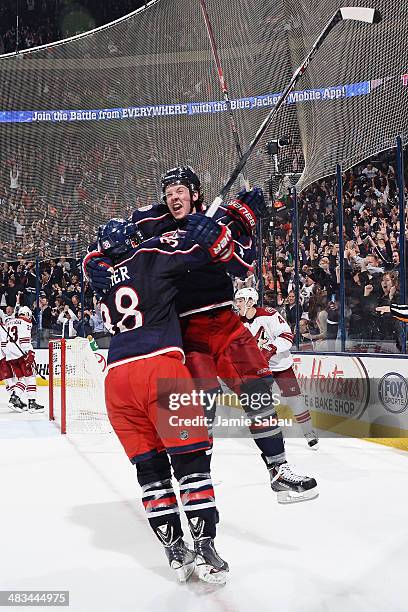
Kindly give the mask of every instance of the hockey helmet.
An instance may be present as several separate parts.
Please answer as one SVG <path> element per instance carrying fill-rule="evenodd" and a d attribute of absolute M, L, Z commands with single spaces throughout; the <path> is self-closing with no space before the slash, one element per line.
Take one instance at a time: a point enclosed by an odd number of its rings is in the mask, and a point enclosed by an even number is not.
<path fill-rule="evenodd" d="M 201 192 L 201 183 L 199 177 L 191 167 L 192 166 L 180 166 L 168 170 L 161 178 L 161 184 L 163 196 L 163 201 L 166 202 L 165 190 L 169 185 L 181 184 L 185 186 L 189 189 L 191 198 L 192 198 L 194 192 L 198 192 L 198 198 L 194 205 L 197 211 L 201 210 L 203 201 L 203 196 Z"/>
<path fill-rule="evenodd" d="M 257 292 L 254 288 L 242 288 L 236 292 L 234 296 L 235 300 L 240 299 L 245 299 L 246 306 L 248 303 L 248 299 L 252 299 L 254 305 L 256 305 L 258 301 L 259 297 L 258 293 Z"/>
<path fill-rule="evenodd" d="M 18 313 L 18 317 L 23 317 L 31 320 L 32 318 L 32 312 L 30 308 L 26 306 L 23 306 L 19 308 Z"/>
<path fill-rule="evenodd" d="M 100 226 L 98 230 L 98 250 L 110 257 L 115 258 L 123 256 L 131 250 L 139 245 L 143 238 L 133 222 L 119 218 L 113 218 L 105 224 Z"/>

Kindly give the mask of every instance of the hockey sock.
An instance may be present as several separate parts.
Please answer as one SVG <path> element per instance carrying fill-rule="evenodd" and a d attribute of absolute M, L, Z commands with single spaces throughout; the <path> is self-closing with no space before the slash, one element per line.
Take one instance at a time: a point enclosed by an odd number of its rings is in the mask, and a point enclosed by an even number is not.
<path fill-rule="evenodd" d="M 142 500 L 147 516 L 150 525 L 160 541 L 166 546 L 170 545 L 180 537 L 183 533 L 180 521 L 179 509 L 176 497 L 171 480 L 171 472 L 169 460 L 166 452 L 162 452 L 149 459 L 136 463 L 137 475 L 138 481 L 142 488 L 143 494 Z"/>
<path fill-rule="evenodd" d="M 14 386 L 13 392 L 21 399 L 26 389 L 26 386 L 23 380 L 24 379 L 17 379 L 17 381 Z"/>
<path fill-rule="evenodd" d="M 314 433 L 313 428 L 311 417 L 309 410 L 305 406 L 304 401 L 302 395 L 296 395 L 283 398 L 285 402 L 291 409 L 297 422 L 300 426 L 304 435 L 310 434 Z"/>
<path fill-rule="evenodd" d="M 210 471 L 210 457 L 203 451 L 172 455 L 171 460 L 175 476 L 179 482 L 180 495 L 184 510 L 188 519 L 190 530 L 194 539 L 202 537 L 209 537 L 214 538 L 216 534 L 216 509 L 214 491 Z"/>
<path fill-rule="evenodd" d="M 10 397 L 14 390 L 15 383 L 14 379 L 7 379 L 5 380 L 6 390 Z"/>
<path fill-rule="evenodd" d="M 31 376 L 29 377 L 25 377 L 25 381 L 27 394 L 28 399 L 36 399 L 37 391 L 36 378 L 35 376 Z"/>
<path fill-rule="evenodd" d="M 241 398 L 249 398 L 245 405 L 241 404 L 247 416 L 251 419 L 252 423 L 249 427 L 252 437 L 263 455 L 273 458 L 274 462 L 281 463 L 286 461 L 283 435 L 281 429 L 277 423 L 277 416 L 273 400 L 270 383 L 270 379 L 264 379 L 260 378 L 249 381 L 241 386 Z"/>

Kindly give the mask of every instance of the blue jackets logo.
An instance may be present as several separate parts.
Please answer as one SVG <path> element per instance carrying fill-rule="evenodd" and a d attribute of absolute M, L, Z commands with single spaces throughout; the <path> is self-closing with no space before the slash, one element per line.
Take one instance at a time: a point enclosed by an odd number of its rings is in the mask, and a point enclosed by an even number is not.
<path fill-rule="evenodd" d="M 408 406 L 408 382 L 400 373 L 391 372 L 382 377 L 379 382 L 378 393 L 381 402 L 385 409 L 390 412 L 396 414 L 404 412 Z"/>

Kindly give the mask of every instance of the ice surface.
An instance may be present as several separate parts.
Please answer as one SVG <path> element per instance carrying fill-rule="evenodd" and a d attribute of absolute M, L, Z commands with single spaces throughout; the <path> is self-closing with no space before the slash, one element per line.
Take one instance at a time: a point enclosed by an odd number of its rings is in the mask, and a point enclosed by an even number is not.
<path fill-rule="evenodd" d="M 217 440 L 213 460 L 213 476 L 221 519 L 217 544 L 220 554 L 230 563 L 230 581 L 225 587 L 205 585 L 194 578 L 184 587 L 176 583 L 161 547 L 147 525 L 135 473 L 113 435 L 92 435 L 62 436 L 46 416 L 9 412 L 4 387 L 0 391 L 0 459 L 1 507 L 0 540 L 1 544 L 0 589 L 70 590 L 70 612 L 213 612 L 362 612 L 407 611 L 406 581 L 408 526 L 406 517 L 408 505 L 408 455 L 401 451 L 354 439 L 324 439 L 318 452 L 309 451 L 303 439 L 290 439 L 287 443 L 289 460 L 302 472 L 316 476 L 321 495 L 317 500 L 281 507 L 268 486 L 268 475 L 254 444 L 248 440 Z M 40 388 L 40 402 L 46 404 L 46 389 Z"/>

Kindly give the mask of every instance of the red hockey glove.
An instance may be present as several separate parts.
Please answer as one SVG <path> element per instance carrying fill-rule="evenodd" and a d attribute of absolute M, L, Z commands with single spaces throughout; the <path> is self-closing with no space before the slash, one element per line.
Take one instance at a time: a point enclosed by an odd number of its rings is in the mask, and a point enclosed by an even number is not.
<path fill-rule="evenodd" d="M 27 366 L 31 366 L 34 364 L 35 358 L 35 352 L 30 350 L 27 354 L 26 354 L 24 359 Z"/>
<path fill-rule="evenodd" d="M 277 352 L 277 347 L 275 346 L 276 345 L 270 344 L 267 349 L 270 356 L 275 355 Z"/>
<path fill-rule="evenodd" d="M 235 199 L 230 202 L 227 206 L 227 215 L 236 222 L 241 232 L 242 233 L 250 236 L 256 231 L 256 222 L 258 218 L 263 218 L 267 216 L 268 210 L 266 206 L 263 193 L 260 188 L 256 187 L 250 191 L 243 190 L 238 193 Z"/>

